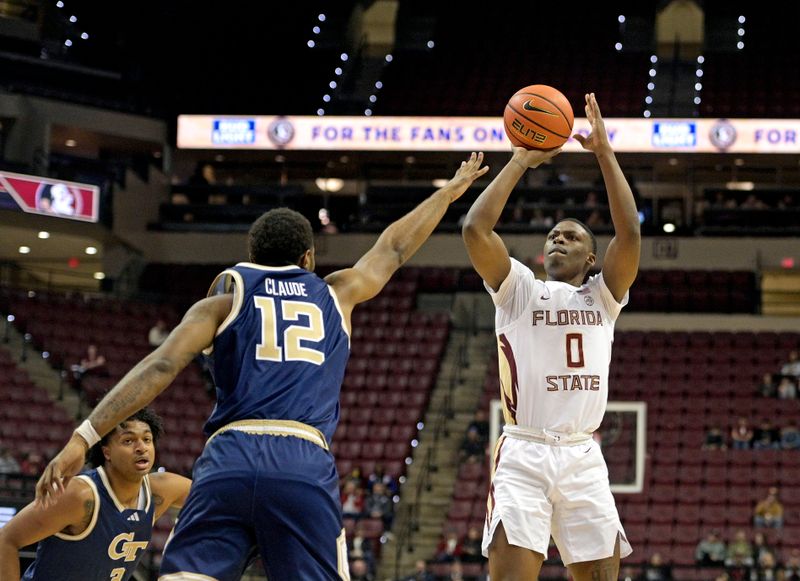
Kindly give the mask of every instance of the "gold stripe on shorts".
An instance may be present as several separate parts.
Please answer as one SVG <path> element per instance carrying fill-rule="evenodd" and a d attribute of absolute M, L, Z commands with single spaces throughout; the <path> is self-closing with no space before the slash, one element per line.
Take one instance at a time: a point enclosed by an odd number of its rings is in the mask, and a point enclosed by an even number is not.
<path fill-rule="evenodd" d="M 301 422 L 286 420 L 268 420 L 255 419 L 251 420 L 243 420 L 230 423 L 217 430 L 207 441 L 206 446 L 218 435 L 227 431 L 233 430 L 255 435 L 268 435 L 300 438 L 311 442 L 326 450 L 330 450 L 324 435 L 317 429 Z"/>

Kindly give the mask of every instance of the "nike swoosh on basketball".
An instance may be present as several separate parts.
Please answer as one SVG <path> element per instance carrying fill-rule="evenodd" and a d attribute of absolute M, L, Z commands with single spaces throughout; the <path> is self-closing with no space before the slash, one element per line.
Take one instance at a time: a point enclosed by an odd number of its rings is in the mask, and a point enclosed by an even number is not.
<path fill-rule="evenodd" d="M 557 114 L 547 110 L 543 109 L 532 104 L 532 98 L 523 104 L 523 108 L 526 110 L 547 114 L 553 116 L 557 116 Z"/>

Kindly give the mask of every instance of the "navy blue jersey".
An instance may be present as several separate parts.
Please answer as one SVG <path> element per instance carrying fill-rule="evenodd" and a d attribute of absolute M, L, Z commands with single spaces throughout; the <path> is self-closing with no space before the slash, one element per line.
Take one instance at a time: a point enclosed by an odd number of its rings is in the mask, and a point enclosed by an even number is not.
<path fill-rule="evenodd" d="M 99 467 L 77 477 L 87 482 L 92 488 L 95 500 L 93 517 L 85 531 L 75 536 L 60 533 L 42 540 L 38 545 L 35 560 L 22 577 L 23 581 L 122 581 L 129 579 L 136 568 L 151 538 L 155 510 L 148 477 L 144 478 L 140 500 L 144 508 L 140 510 L 125 508 L 114 495 L 103 468 Z"/>
<path fill-rule="evenodd" d="M 230 315 L 220 326 L 213 344 L 213 374 L 216 386 L 217 404 L 205 427 L 206 434 L 210 435 L 231 422 L 252 419 L 297 421 L 318 429 L 330 443 L 338 421 L 340 389 L 349 355 L 349 337 L 333 289 L 318 276 L 297 266 L 268 267 L 247 263 L 240 263 L 220 274 L 212 286 L 210 294 L 234 291 L 234 303 Z"/>

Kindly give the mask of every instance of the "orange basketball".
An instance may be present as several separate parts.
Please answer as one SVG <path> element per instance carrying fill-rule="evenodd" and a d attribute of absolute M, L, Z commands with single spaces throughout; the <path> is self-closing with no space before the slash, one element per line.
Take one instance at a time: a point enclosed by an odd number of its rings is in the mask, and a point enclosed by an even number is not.
<path fill-rule="evenodd" d="M 512 144 L 528 149 L 539 149 L 546 150 L 561 146 L 570 136 L 574 121 L 573 111 L 566 97 L 555 88 L 545 85 L 531 85 L 518 90 L 510 99 L 505 108 L 504 115 L 504 129 Z"/>

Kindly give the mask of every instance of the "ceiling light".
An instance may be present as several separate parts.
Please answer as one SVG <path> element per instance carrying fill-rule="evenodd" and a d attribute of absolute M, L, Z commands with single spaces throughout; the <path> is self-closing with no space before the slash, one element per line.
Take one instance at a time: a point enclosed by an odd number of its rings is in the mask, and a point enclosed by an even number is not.
<path fill-rule="evenodd" d="M 26 246 L 20 246 L 18 250 L 20 254 L 29 254 L 31 251 L 30 247 Z"/>
<path fill-rule="evenodd" d="M 50 233 L 46 231 L 40 231 L 38 234 L 38 238 L 41 239 L 47 239 L 50 237 Z"/>
<path fill-rule="evenodd" d="M 105 279 L 105 273 L 101 272 L 95 272 L 93 276 L 95 280 L 101 280 Z"/>
<path fill-rule="evenodd" d="M 88 255 L 96 255 L 98 251 L 96 247 L 92 246 L 89 246 L 85 248 L 85 253 Z"/>

